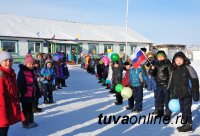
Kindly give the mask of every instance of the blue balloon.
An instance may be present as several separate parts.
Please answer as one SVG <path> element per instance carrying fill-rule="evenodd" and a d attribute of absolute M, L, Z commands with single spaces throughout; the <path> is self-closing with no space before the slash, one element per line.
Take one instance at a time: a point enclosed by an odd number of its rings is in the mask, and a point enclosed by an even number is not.
<path fill-rule="evenodd" d="M 179 112 L 180 110 L 180 104 L 178 99 L 171 99 L 168 105 L 168 106 L 172 113 L 173 112 Z"/>
<path fill-rule="evenodd" d="M 107 84 L 111 84 L 111 80 L 107 78 L 106 81 Z"/>
<path fill-rule="evenodd" d="M 53 61 L 58 61 L 59 59 L 59 58 L 58 54 L 53 54 Z"/>

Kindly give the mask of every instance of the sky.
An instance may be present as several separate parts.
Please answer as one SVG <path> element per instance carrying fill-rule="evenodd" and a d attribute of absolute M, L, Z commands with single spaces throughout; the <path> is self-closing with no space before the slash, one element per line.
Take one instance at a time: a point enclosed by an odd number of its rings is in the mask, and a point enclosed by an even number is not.
<path fill-rule="evenodd" d="M 139 33 L 147 38 L 156 44 L 175 44 L 200 45 L 200 0 L 129 0 L 129 7 L 128 26 Z M 0 0 L 0 13 L 6 13 L 18 15 L 34 17 L 69 21 L 85 23 L 98 24 L 110 25 L 117 26 L 125 26 L 126 4 L 126 0 Z"/>

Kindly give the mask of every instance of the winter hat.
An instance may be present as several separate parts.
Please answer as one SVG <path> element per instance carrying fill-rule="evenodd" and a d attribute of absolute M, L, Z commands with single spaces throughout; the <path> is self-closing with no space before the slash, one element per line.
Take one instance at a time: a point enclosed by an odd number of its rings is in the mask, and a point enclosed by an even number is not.
<path fill-rule="evenodd" d="M 149 52 L 146 54 L 147 58 L 154 58 L 155 56 L 156 55 L 152 52 Z"/>
<path fill-rule="evenodd" d="M 161 56 L 162 56 L 166 57 L 166 55 L 164 51 L 163 50 L 159 50 L 156 55 L 156 57 Z"/>
<path fill-rule="evenodd" d="M 174 56 L 172 62 L 173 66 L 176 66 L 175 61 L 176 57 L 177 59 L 178 57 L 183 59 L 184 60 L 184 64 L 191 64 L 190 60 L 186 57 L 184 53 L 180 51 L 181 52 L 177 52 Z"/>
<path fill-rule="evenodd" d="M 145 48 L 140 48 L 142 51 L 146 53 L 147 49 Z"/>
<path fill-rule="evenodd" d="M 40 61 L 36 59 L 35 58 L 34 64 L 36 64 L 40 65 Z"/>
<path fill-rule="evenodd" d="M 131 65 L 127 60 L 124 64 L 124 66 Z"/>
<path fill-rule="evenodd" d="M 45 67 L 47 64 L 48 63 L 52 63 L 53 65 L 53 61 L 51 59 L 47 59 L 45 62 Z"/>
<path fill-rule="evenodd" d="M 1 53 L 0 51 L 0 65 L 2 62 L 3 61 L 7 59 L 12 59 L 12 54 L 11 53 L 6 51 L 2 51 Z"/>
<path fill-rule="evenodd" d="M 24 65 L 27 65 L 29 63 L 34 63 L 34 59 L 30 53 L 27 53 L 26 57 L 24 61 Z"/>

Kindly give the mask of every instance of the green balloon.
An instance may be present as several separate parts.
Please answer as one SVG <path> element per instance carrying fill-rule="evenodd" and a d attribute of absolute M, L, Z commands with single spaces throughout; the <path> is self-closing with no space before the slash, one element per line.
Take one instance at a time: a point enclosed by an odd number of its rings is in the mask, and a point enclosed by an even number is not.
<path fill-rule="evenodd" d="M 124 87 L 122 84 L 117 84 L 115 87 L 115 91 L 120 93 Z"/>
<path fill-rule="evenodd" d="M 111 56 L 111 60 L 114 62 L 119 60 L 119 55 L 117 53 L 113 53 Z"/>

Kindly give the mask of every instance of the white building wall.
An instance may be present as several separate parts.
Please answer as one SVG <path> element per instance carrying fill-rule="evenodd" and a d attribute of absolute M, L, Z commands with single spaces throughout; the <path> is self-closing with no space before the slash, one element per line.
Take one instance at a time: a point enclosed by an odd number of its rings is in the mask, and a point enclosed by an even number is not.
<path fill-rule="evenodd" d="M 28 44 L 27 39 L 19 39 L 18 46 L 19 56 L 26 56 L 26 55 L 28 52 Z"/>
<path fill-rule="evenodd" d="M 113 45 L 113 52 L 118 53 L 120 52 L 120 48 L 119 44 L 115 43 Z"/>
<path fill-rule="evenodd" d="M 192 51 L 193 53 L 193 60 L 200 60 L 200 51 Z"/>
<path fill-rule="evenodd" d="M 104 53 L 104 44 L 103 43 L 99 43 L 99 53 Z"/>

